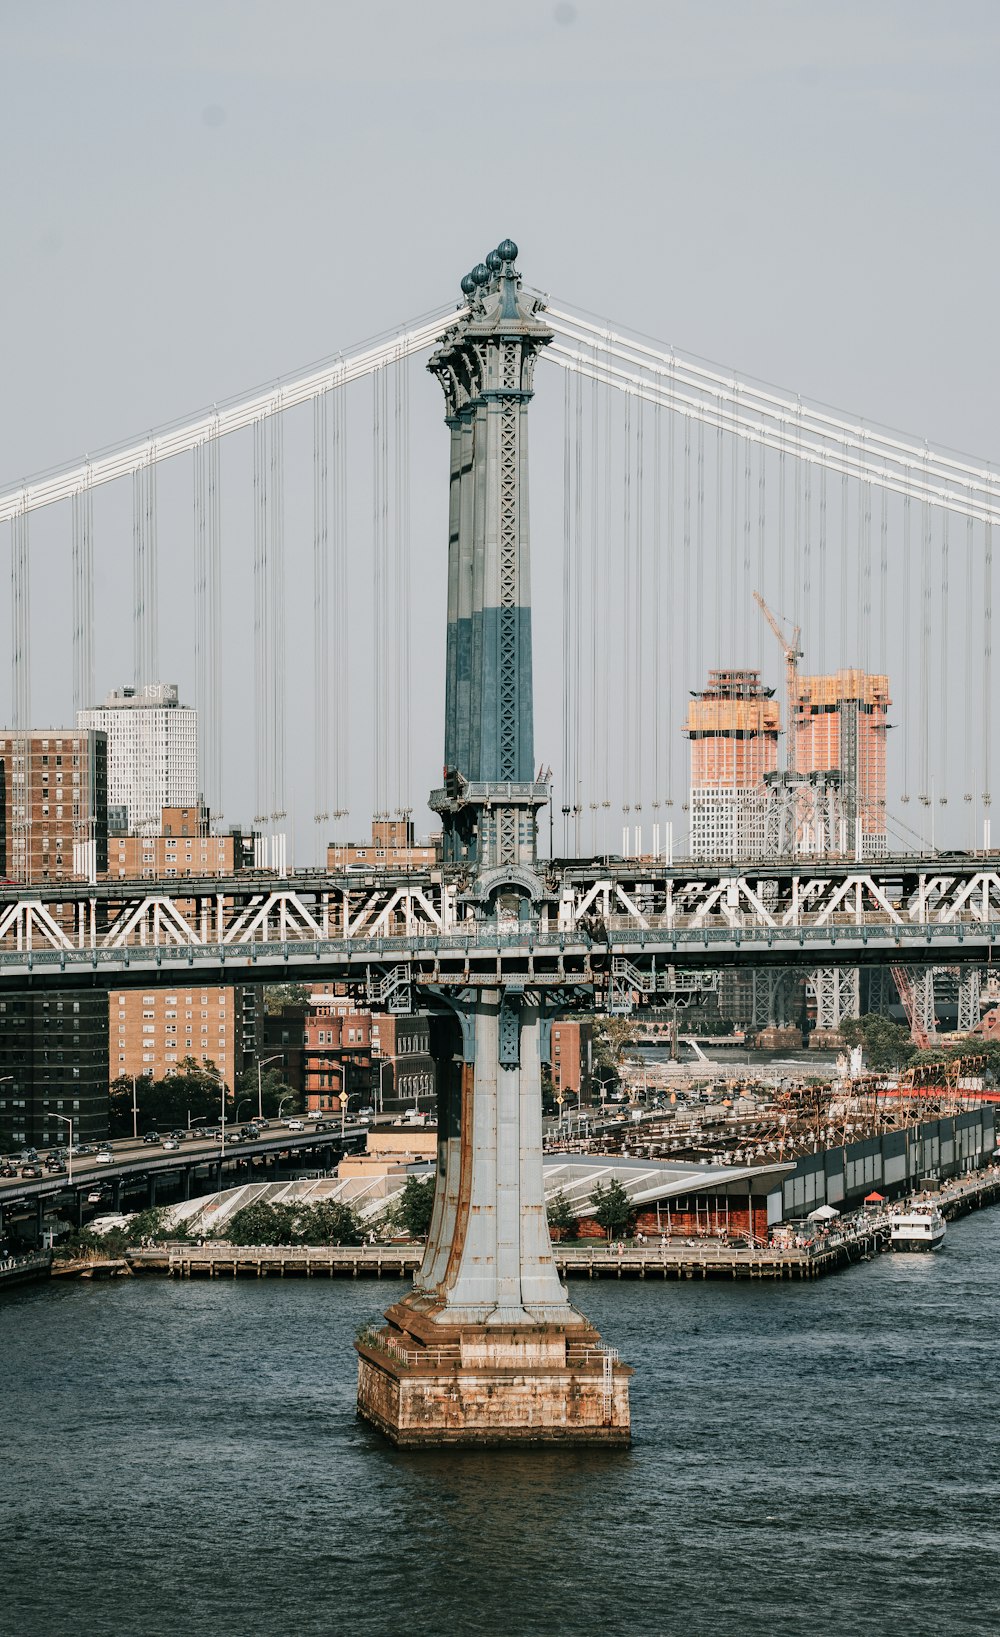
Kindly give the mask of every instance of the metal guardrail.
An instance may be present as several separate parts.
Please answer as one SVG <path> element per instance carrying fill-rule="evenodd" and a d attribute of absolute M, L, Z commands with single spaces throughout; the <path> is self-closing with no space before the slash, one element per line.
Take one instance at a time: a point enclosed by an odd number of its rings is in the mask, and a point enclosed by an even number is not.
<path fill-rule="evenodd" d="M 772 950 L 791 955 L 798 949 L 856 953 L 870 944 L 880 951 L 895 951 L 911 958 L 926 950 L 936 959 L 944 959 L 943 949 L 1000 944 L 1000 922 L 955 916 L 952 920 L 899 923 L 892 920 L 774 926 L 758 923 L 734 927 L 725 922 L 680 926 L 616 928 L 606 944 L 580 932 L 519 931 L 507 934 L 481 929 L 474 934 L 460 933 L 333 940 L 297 939 L 239 944 L 122 945 L 114 948 L 53 949 L 44 947 L 0 952 L 0 973 L 66 972 L 75 975 L 108 967 L 119 973 L 165 969 L 173 975 L 185 969 L 245 970 L 256 967 L 308 965 L 371 965 L 390 958 L 416 958 L 430 954 L 445 962 L 460 957 L 484 959 L 493 954 L 561 954 L 579 958 L 602 957 L 623 953 L 682 957 L 707 951 Z"/>

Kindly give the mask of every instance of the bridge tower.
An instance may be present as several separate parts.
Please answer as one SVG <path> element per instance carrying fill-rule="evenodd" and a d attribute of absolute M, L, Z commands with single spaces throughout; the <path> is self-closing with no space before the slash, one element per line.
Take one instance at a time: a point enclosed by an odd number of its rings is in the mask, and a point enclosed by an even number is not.
<path fill-rule="evenodd" d="M 428 363 L 444 389 L 451 440 L 444 769 L 445 787 L 432 792 L 429 805 L 442 816 L 445 861 L 486 867 L 536 863 L 537 810 L 548 800 L 548 786 L 534 781 L 532 666 L 527 475 L 527 416 L 537 355 L 555 337 L 539 316 L 541 302 L 524 292 L 515 269 L 516 246 L 507 239 L 461 281 L 468 307 Z"/>
<path fill-rule="evenodd" d="M 439 1012 L 450 1020 L 450 1047 L 440 1054 L 437 1179 L 428 1245 L 411 1294 L 388 1311 L 386 1327 L 359 1339 L 359 1412 L 400 1445 L 550 1442 L 625 1444 L 630 1437 L 628 1370 L 570 1303 L 553 1258 L 547 1222 L 542 1167 L 541 1058 L 551 1016 L 570 996 L 488 979 L 435 998 Z M 552 337 L 515 269 L 517 246 L 507 239 L 461 282 L 466 304 L 428 365 L 443 385 L 451 444 L 445 756 L 445 783 L 429 800 L 442 817 L 445 864 L 460 881 L 471 956 L 495 954 L 505 928 L 523 930 L 538 917 L 547 889 L 537 870 L 537 812 L 548 798 L 548 786 L 533 779 L 532 679 L 527 498 L 527 416 L 535 359 Z"/>

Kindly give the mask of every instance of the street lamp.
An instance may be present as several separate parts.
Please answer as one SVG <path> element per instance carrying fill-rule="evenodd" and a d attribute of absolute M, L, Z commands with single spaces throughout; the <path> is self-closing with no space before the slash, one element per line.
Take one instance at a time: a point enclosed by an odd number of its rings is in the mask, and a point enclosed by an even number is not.
<path fill-rule="evenodd" d="M 72 1184 L 73 1138 L 73 1130 L 74 1122 L 72 1117 L 64 1116 L 53 1112 L 54 1117 L 69 1126 L 69 1141 L 68 1150 L 67 1181 L 70 1187 Z"/>
<path fill-rule="evenodd" d="M 240 1110 L 244 1104 L 252 1106 L 252 1098 L 247 1097 L 242 1099 L 238 1102 L 234 1116 L 234 1124 L 238 1123 L 240 1115 Z"/>
<path fill-rule="evenodd" d="M 278 1113 L 276 1119 L 280 1121 L 285 1103 L 290 1101 L 294 1101 L 294 1094 L 289 1094 L 281 1099 L 279 1103 Z"/>
<path fill-rule="evenodd" d="M 263 1119 L 262 1100 L 262 1067 L 283 1059 L 283 1053 L 279 1053 L 262 1060 L 258 1059 L 257 1065 L 258 1077 L 258 1118 Z"/>

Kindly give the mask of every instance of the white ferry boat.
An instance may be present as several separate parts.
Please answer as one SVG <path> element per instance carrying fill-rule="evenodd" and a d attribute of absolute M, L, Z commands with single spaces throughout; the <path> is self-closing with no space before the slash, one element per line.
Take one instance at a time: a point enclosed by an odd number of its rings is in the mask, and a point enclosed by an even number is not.
<path fill-rule="evenodd" d="M 935 1204 L 913 1206 L 908 1212 L 892 1217 L 890 1231 L 890 1242 L 893 1250 L 908 1252 L 937 1250 L 943 1245 L 946 1229 L 945 1220 Z"/>

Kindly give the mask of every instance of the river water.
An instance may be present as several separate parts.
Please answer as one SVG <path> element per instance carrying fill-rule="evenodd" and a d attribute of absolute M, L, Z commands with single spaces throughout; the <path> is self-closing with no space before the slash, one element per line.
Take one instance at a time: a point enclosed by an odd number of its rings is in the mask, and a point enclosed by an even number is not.
<path fill-rule="evenodd" d="M 398 1282 L 128 1282 L 27 1287 L 0 1305 L 3 1459 L 0 1492 L 0 1629 L 12 1637 L 248 1637 L 322 1633 L 529 1637 L 586 1634 L 783 1634 L 994 1634 L 1000 1627 L 1000 1438 L 997 1427 L 1000 1210 L 953 1224 L 941 1255 L 881 1258 L 815 1284 L 575 1282 L 573 1297 L 635 1368 L 631 1452 L 395 1452 L 354 1417 L 354 1333 L 399 1294 Z"/>

